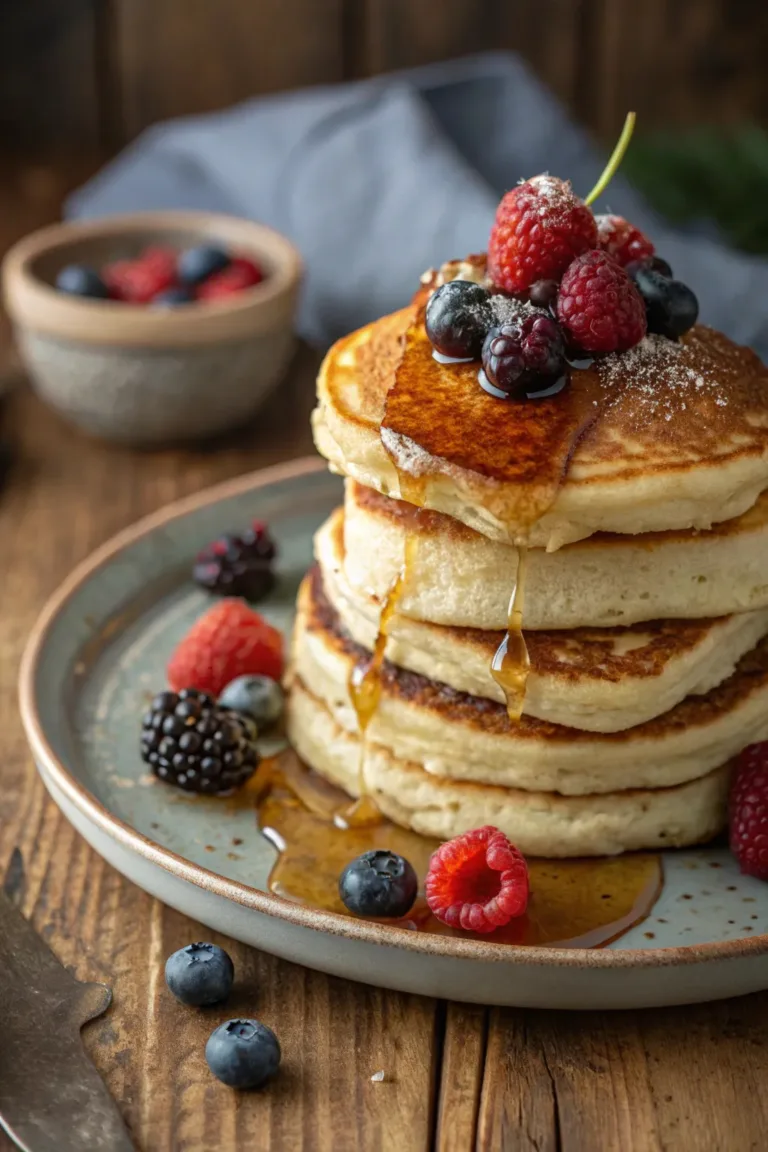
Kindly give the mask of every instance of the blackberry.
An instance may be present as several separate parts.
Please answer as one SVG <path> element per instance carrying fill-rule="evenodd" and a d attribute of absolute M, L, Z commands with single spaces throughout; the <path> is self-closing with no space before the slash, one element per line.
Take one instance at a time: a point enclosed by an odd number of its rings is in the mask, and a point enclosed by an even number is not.
<path fill-rule="evenodd" d="M 565 368 L 565 348 L 562 334 L 555 320 L 541 313 L 534 313 L 519 321 L 492 328 L 486 338 L 482 352 L 483 368 L 489 383 L 512 398 L 522 399 L 532 392 L 541 390 L 560 376 Z"/>
<path fill-rule="evenodd" d="M 267 595 L 274 585 L 273 562 L 278 552 L 265 524 L 255 520 L 250 529 L 240 534 L 225 534 L 200 552 L 193 567 L 193 578 L 200 586 L 213 593 L 230 597 L 241 597 L 254 603 Z"/>
<path fill-rule="evenodd" d="M 191 792 L 219 795 L 228 793 L 239 787 L 253 775 L 259 763 L 259 756 L 256 745 L 257 727 L 250 718 L 218 704 L 212 697 L 193 689 L 185 689 L 177 693 L 168 691 L 157 695 L 142 720 L 141 756 L 159 779 Z"/>

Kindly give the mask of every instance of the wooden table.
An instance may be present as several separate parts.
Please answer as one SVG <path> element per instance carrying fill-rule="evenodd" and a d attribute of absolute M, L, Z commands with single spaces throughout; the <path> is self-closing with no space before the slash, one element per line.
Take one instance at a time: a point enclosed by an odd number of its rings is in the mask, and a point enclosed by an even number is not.
<path fill-rule="evenodd" d="M 257 1015 L 276 1028 L 284 1048 L 284 1066 L 278 1079 L 262 1093 L 237 1096 L 210 1077 L 203 1058 L 204 1041 L 220 1015 L 181 1010 L 165 989 L 162 973 L 166 956 L 191 940 L 213 937 L 210 931 L 165 907 L 122 878 L 91 851 L 48 800 L 28 755 L 17 713 L 15 687 L 18 660 L 28 631 L 47 596 L 77 562 L 113 533 L 144 514 L 213 482 L 311 450 L 308 426 L 316 358 L 305 350 L 266 412 L 237 438 L 197 450 L 138 453 L 90 441 L 65 426 L 22 387 L 7 402 L 3 424 L 19 458 L 0 500 L 0 877 L 7 871 L 38 931 L 79 978 L 106 981 L 114 990 L 113 1008 L 84 1031 L 85 1042 L 143 1152 L 420 1152 L 432 1148 L 445 1152 L 556 1152 L 744 1152 L 768 1149 L 768 994 L 717 1005 L 654 1012 L 557 1014 L 455 1005 L 379 990 L 316 974 L 215 936 L 232 953 L 239 978 L 231 1012 Z M 0 249 L 16 234 L 55 214 L 62 182 L 40 169 L 35 179 L 42 194 L 12 212 L 14 181 L 0 183 Z M 12 1146 L 0 1135 L 1 1152 Z M 385 1082 L 370 1081 L 382 1069 Z"/>

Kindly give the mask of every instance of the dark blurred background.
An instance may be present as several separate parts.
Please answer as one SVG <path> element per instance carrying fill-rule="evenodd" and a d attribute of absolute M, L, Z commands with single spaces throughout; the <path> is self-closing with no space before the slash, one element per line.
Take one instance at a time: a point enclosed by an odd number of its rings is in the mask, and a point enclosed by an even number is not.
<path fill-rule="evenodd" d="M 28 147 L 117 150 L 152 122 L 177 115 L 221 108 L 252 95 L 311 84 L 333 82 L 492 48 L 518 50 L 577 118 L 606 142 L 612 141 L 627 108 L 635 108 L 644 129 L 764 121 L 768 118 L 768 6 L 764 0 L 2 0 L 0 7 L 0 114 L 5 140 Z"/>
<path fill-rule="evenodd" d="M 637 110 L 640 128 L 625 170 L 655 205 L 675 221 L 710 216 L 734 245 L 755 252 L 768 252 L 768 138 L 759 126 L 768 124 L 768 4 L 765 0 L 0 0 L 0 138 L 4 152 L 22 152 L 50 163 L 59 157 L 79 179 L 159 119 L 222 108 L 254 95 L 355 78 L 492 48 L 517 50 L 572 114 L 606 145 L 613 142 L 628 107 Z"/>

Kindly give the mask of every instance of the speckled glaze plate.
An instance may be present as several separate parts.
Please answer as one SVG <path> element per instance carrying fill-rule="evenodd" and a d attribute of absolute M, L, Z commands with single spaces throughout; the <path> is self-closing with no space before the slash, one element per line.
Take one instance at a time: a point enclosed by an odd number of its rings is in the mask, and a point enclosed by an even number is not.
<path fill-rule="evenodd" d="M 147 694 L 164 685 L 164 663 L 176 642 L 208 602 L 189 580 L 191 560 L 203 542 L 257 515 L 268 520 L 280 546 L 280 581 L 262 610 L 279 628 L 289 628 L 297 584 L 311 561 L 312 533 L 341 497 L 341 484 L 311 459 L 270 469 L 221 485 L 151 516 L 113 539 L 76 570 L 50 601 L 30 638 L 20 673 L 21 714 L 36 763 L 48 790 L 71 823 L 106 860 L 144 889 L 199 921 L 263 950 L 344 977 L 417 993 L 490 1004 L 563 1008 L 626 1008 L 691 1002 L 743 994 L 768 987 L 768 885 L 741 876 L 724 848 L 665 854 L 665 886 L 648 919 L 608 948 L 598 950 L 522 947 L 426 934 L 317 911 L 265 891 L 276 850 L 259 834 L 251 808 L 213 799 L 188 796 L 148 779 L 137 749 L 138 722 Z"/>

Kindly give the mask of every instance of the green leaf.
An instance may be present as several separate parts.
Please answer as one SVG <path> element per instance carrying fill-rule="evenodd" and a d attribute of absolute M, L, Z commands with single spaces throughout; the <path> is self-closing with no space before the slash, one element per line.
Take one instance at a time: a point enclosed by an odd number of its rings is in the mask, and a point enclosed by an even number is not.
<path fill-rule="evenodd" d="M 702 127 L 683 132 L 662 132 L 636 137 L 622 165 L 622 172 L 645 196 L 655 209 L 675 224 L 705 219 L 713 221 L 732 245 L 747 252 L 768 255 L 768 133 L 753 124 L 732 129 Z"/>

